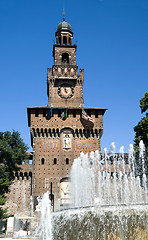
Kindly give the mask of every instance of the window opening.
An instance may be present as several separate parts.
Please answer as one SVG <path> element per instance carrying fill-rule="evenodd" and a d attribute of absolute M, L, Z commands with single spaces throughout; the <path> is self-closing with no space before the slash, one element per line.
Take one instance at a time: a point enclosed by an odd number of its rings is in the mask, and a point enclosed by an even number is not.
<path fill-rule="evenodd" d="M 44 165 L 45 161 L 45 159 L 43 157 L 41 160 L 41 164 Z"/>
<path fill-rule="evenodd" d="M 67 37 L 65 35 L 63 38 L 63 44 L 66 45 L 67 45 Z"/>
<path fill-rule="evenodd" d="M 49 188 L 49 178 L 45 178 L 45 188 Z"/>
<path fill-rule="evenodd" d="M 61 46 L 61 37 L 59 37 L 59 43 Z"/>
<path fill-rule="evenodd" d="M 32 159 L 29 159 L 29 165 L 32 165 L 32 161 L 33 163 Z"/>
<path fill-rule="evenodd" d="M 66 158 L 66 164 L 69 164 L 69 158 Z"/>
<path fill-rule="evenodd" d="M 69 63 L 69 54 L 67 53 L 63 53 L 62 56 L 62 62 L 65 63 Z"/>
<path fill-rule="evenodd" d="M 54 165 L 58 164 L 57 163 L 57 158 L 54 158 Z"/>

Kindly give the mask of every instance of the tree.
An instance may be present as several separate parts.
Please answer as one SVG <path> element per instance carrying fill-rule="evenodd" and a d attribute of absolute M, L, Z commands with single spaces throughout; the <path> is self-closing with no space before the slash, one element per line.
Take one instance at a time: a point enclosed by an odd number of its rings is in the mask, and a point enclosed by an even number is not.
<path fill-rule="evenodd" d="M 12 133 L 8 131 L 4 132 L 0 132 L 0 206 L 4 205 L 6 200 L 6 194 L 9 190 L 9 186 L 10 186 L 14 178 L 14 172 L 20 171 L 18 170 L 21 169 L 17 166 L 22 163 L 22 161 L 28 158 L 28 154 L 26 152 L 28 148 L 21 138 L 19 132 L 13 130 L 13 132 Z M 7 213 L 6 214 L 6 209 L 4 210 L 1 206 L 0 209 L 0 220 L 1 220 L 6 217 Z"/>
<path fill-rule="evenodd" d="M 143 165 L 140 160 L 139 155 L 139 144 L 141 140 L 142 140 L 145 146 L 144 159 L 144 167 L 147 178 L 147 188 L 148 186 L 148 111 L 147 113 L 148 107 L 148 93 L 147 91 L 142 99 L 141 97 L 140 103 L 141 113 L 145 113 L 146 115 L 139 121 L 138 125 L 134 127 L 135 135 L 134 143 L 135 153 L 135 163 L 136 175 L 140 175 L 139 176 L 141 180 L 141 184 L 143 185 L 142 180 Z"/>
<path fill-rule="evenodd" d="M 134 146 L 136 151 L 138 150 L 138 148 L 140 140 L 144 140 L 143 141 L 147 150 L 148 146 L 148 112 L 147 114 L 148 106 L 148 92 L 146 92 L 144 97 L 142 99 L 141 97 L 140 103 L 141 113 L 146 113 L 146 116 L 142 118 L 140 122 L 139 121 L 138 125 L 134 127 L 135 134 L 135 138 L 134 142 L 135 142 Z"/>

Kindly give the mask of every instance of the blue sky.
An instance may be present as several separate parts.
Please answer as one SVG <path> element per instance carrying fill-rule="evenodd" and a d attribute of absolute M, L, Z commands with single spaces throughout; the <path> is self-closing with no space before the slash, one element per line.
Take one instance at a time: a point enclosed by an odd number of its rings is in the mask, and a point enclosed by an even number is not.
<path fill-rule="evenodd" d="M 13 129 L 18 130 L 26 143 L 30 146 L 30 131 L 28 127 L 27 116 L 27 107 L 38 106 L 46 106 L 48 102 L 46 81 L 47 77 L 47 68 L 52 66 L 53 62 L 52 53 L 53 41 L 55 38 L 55 33 L 58 23 L 62 21 L 62 12 L 64 6 L 66 13 L 66 21 L 71 24 L 74 35 L 74 44 L 77 40 L 77 64 L 80 68 L 84 68 L 85 79 L 84 80 L 84 100 L 85 106 L 107 108 L 104 118 L 104 133 L 102 137 L 102 151 L 106 146 L 109 150 L 110 144 L 114 141 L 116 144 L 116 152 L 123 144 L 125 147 L 125 151 L 128 151 L 129 144 L 133 143 L 134 135 L 133 128 L 143 116 L 140 112 L 139 101 L 148 89 L 148 0 L 95 0 L 91 1 L 77 0 L 73 1 L 69 0 L 56 0 L 52 1 L 48 0 L 0 0 L 0 88 L 0 107 L 1 111 L 0 126 L 1 131 L 11 130 Z"/>

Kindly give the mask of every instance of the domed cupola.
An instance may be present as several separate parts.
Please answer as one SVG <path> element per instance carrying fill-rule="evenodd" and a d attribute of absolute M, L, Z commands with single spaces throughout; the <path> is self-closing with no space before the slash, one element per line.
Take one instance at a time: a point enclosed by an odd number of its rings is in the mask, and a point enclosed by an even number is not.
<path fill-rule="evenodd" d="M 65 12 L 63 12 L 63 22 L 59 23 L 57 29 L 56 34 L 55 32 L 56 40 L 56 44 L 61 45 L 72 45 L 72 40 L 73 34 L 72 29 L 70 24 L 65 21 Z"/>
<path fill-rule="evenodd" d="M 57 29 L 57 31 L 68 31 L 72 32 L 71 25 L 65 21 L 64 21 L 60 23 L 59 22 Z"/>

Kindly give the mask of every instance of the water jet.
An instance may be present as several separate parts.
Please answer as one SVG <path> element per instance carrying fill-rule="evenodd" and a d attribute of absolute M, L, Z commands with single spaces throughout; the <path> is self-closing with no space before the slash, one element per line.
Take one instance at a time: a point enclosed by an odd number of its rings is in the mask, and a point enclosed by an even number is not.
<path fill-rule="evenodd" d="M 123 151 L 123 146 L 120 150 L 120 154 L 116 154 L 113 143 L 110 154 L 105 148 L 104 154 L 100 154 L 98 151 L 89 153 L 91 155 L 81 153 L 80 157 L 74 161 L 71 171 L 71 190 L 70 194 L 71 202 L 68 209 L 62 211 L 58 211 L 51 214 L 50 236 L 41 239 L 48 240 L 60 239 L 67 240 L 88 240 L 105 240 L 135 240 L 139 239 L 146 240 L 148 237 L 148 216 L 147 193 L 147 181 L 145 169 L 145 165 L 144 146 L 142 142 L 140 144 L 139 164 L 141 164 L 143 171 L 142 173 L 137 173 L 136 170 L 134 149 L 131 144 L 126 160 Z M 44 208 L 49 207 L 49 202 L 45 201 L 43 196 L 42 201 Z M 41 215 L 47 219 L 45 214 L 41 210 Z M 44 222 L 41 216 L 41 222 Z M 48 198 L 48 194 L 46 194 L 46 198 Z"/>

